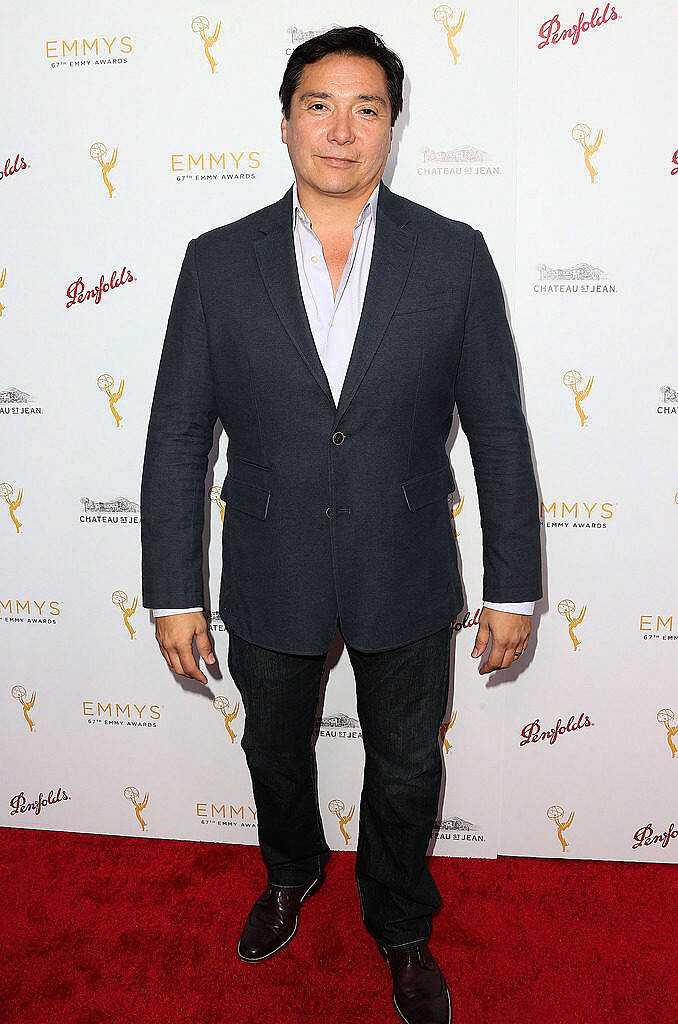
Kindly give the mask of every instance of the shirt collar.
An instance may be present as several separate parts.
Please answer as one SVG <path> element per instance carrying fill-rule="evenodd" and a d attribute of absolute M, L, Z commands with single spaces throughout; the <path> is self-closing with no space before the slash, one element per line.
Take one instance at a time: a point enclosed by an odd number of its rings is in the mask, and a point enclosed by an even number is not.
<path fill-rule="evenodd" d="M 378 182 L 361 211 L 356 224 L 357 227 L 370 214 L 376 221 L 376 214 L 379 189 L 380 182 Z M 299 202 L 296 178 L 293 184 L 292 203 L 292 228 L 295 229 L 298 215 L 310 228 L 310 221 L 306 213 L 301 206 Z"/>

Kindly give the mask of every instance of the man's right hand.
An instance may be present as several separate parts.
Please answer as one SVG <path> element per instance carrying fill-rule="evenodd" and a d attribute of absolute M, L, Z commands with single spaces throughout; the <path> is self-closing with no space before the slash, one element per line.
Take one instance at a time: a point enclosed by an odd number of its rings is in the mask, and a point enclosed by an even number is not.
<path fill-rule="evenodd" d="M 160 616 L 155 621 L 155 635 L 161 651 L 168 665 L 178 674 L 186 676 L 207 684 L 206 676 L 200 671 L 193 655 L 192 642 L 195 635 L 198 654 L 207 663 L 212 665 L 215 661 L 204 615 L 200 611 Z"/>

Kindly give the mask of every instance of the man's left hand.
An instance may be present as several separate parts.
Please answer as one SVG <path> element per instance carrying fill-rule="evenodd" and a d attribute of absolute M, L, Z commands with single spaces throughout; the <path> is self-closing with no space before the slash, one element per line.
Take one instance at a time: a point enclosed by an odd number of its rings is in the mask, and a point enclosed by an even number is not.
<path fill-rule="evenodd" d="M 495 670 L 509 668 L 517 659 L 516 655 L 526 648 L 530 633 L 532 616 L 482 607 L 474 648 L 471 657 L 480 657 L 486 649 L 491 635 L 492 641 L 490 654 L 486 661 L 479 668 L 479 674 L 485 674 Z"/>

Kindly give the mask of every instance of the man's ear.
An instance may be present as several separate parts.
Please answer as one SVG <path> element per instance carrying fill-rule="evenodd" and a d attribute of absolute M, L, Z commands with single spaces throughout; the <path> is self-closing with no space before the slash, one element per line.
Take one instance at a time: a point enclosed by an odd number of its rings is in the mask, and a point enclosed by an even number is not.
<path fill-rule="evenodd" d="M 281 122 L 281 136 L 283 143 L 287 144 L 287 137 L 286 139 L 287 131 L 286 132 L 287 125 L 287 121 L 284 115 Z"/>

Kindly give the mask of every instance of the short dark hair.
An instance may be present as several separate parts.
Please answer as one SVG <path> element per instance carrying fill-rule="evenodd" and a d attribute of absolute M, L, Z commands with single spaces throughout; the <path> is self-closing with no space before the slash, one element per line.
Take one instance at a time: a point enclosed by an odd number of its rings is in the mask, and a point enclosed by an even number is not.
<path fill-rule="evenodd" d="M 299 85 L 304 67 L 317 61 L 330 54 L 336 53 L 370 57 L 380 64 L 385 72 L 392 127 L 403 106 L 402 90 L 404 74 L 403 62 L 395 52 L 387 48 L 378 34 L 364 26 L 355 26 L 334 28 L 305 40 L 292 51 L 285 70 L 279 92 L 279 96 L 285 118 L 289 119 L 292 97 Z"/>

